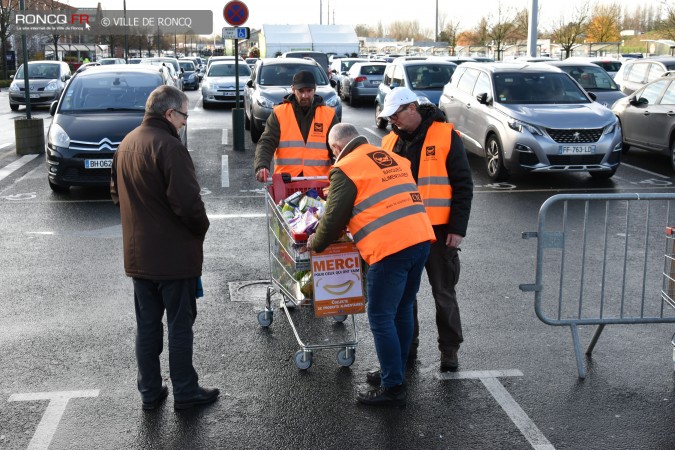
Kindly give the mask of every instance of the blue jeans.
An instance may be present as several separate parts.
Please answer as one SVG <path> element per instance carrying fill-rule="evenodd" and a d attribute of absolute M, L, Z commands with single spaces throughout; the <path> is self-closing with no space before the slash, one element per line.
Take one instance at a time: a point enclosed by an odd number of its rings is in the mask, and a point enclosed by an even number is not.
<path fill-rule="evenodd" d="M 135 349 L 138 367 L 137 382 L 143 401 L 154 401 L 160 393 L 162 382 L 160 363 L 160 355 L 163 349 L 163 316 L 166 309 L 169 347 L 169 370 L 175 399 L 180 401 L 196 394 L 198 389 L 198 376 L 192 364 L 193 348 L 193 326 L 196 316 L 196 296 L 197 278 L 157 281 L 133 278 L 137 327 Z"/>
<path fill-rule="evenodd" d="M 367 275 L 368 306 L 367 310 L 370 327 L 374 338 L 375 346 L 381 369 L 381 386 L 386 387 L 393 387 L 404 383 L 404 373 L 407 357 L 413 334 L 413 306 L 420 284 L 421 277 L 430 249 L 430 242 L 422 242 L 386 257 L 370 266 Z"/>

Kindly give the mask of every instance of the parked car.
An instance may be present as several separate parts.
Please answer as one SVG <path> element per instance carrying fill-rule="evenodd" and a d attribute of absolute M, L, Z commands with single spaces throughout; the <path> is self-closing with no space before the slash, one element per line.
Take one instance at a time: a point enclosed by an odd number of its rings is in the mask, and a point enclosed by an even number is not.
<path fill-rule="evenodd" d="M 71 76 L 71 71 L 67 63 L 59 61 L 28 61 L 28 72 L 31 106 L 42 106 L 49 105 L 54 101 L 58 99 L 63 91 L 67 81 Z M 12 111 L 17 111 L 20 105 L 25 105 L 24 65 L 22 64 L 17 70 L 15 75 L 10 77 L 12 81 L 9 87 L 9 106 Z"/>
<path fill-rule="evenodd" d="M 209 58 L 205 69 L 204 74 L 208 73 L 209 68 L 214 62 L 221 61 L 229 61 L 234 62 L 235 58 L 234 56 L 213 56 Z M 245 60 L 241 57 L 239 57 L 239 63 L 241 63 L 245 64 Z"/>
<path fill-rule="evenodd" d="M 625 94 L 620 91 L 618 86 L 605 70 L 602 67 L 590 62 L 579 61 L 567 59 L 563 61 L 551 61 L 546 64 L 557 67 L 567 73 L 587 91 L 595 96 L 595 101 L 609 108 L 619 99 L 625 97 Z"/>
<path fill-rule="evenodd" d="M 171 57 L 153 57 L 149 58 L 144 58 L 141 60 L 141 64 L 164 64 L 173 66 L 174 76 L 174 85 L 183 91 L 183 82 L 182 75 L 179 63 L 177 58 Z"/>
<path fill-rule="evenodd" d="M 248 66 L 252 69 L 257 61 L 259 60 L 259 58 L 255 58 L 251 57 L 252 58 L 246 58 L 245 61 Z"/>
<path fill-rule="evenodd" d="M 647 84 L 629 96 L 616 102 L 612 109 L 619 119 L 622 128 L 624 153 L 633 147 L 661 153 L 670 157 L 670 164 L 673 171 L 675 171 L 675 117 L 673 113 L 675 109 L 675 78 L 671 76 L 666 76 Z"/>
<path fill-rule="evenodd" d="M 662 57 L 660 58 L 652 58 L 634 59 L 625 61 L 614 78 L 615 82 L 618 84 L 621 91 L 628 95 L 632 94 L 646 84 L 659 78 L 668 71 L 675 70 L 675 57 Z"/>
<path fill-rule="evenodd" d="M 109 58 L 102 58 L 97 60 L 97 62 L 101 65 L 122 64 L 127 64 L 126 60 L 123 58 L 116 58 L 113 57 Z"/>
<path fill-rule="evenodd" d="M 387 64 L 382 82 L 378 85 L 378 92 L 375 99 L 375 116 L 376 126 L 382 129 L 386 128 L 388 121 L 378 117 L 383 107 L 385 97 L 393 88 L 401 86 L 407 87 L 417 94 L 419 103 L 432 103 L 437 105 L 444 87 L 450 80 L 455 70 L 458 66 L 454 63 L 443 61 L 413 60 L 397 59 L 395 61 Z"/>
<path fill-rule="evenodd" d="M 182 78 L 183 82 L 183 89 L 188 89 L 198 90 L 200 81 L 197 70 L 194 63 L 191 59 L 180 59 L 179 63 L 183 76 Z"/>
<path fill-rule="evenodd" d="M 128 63 L 129 64 L 140 64 L 140 63 L 142 60 L 142 58 L 138 57 L 132 57 L 134 58 L 129 58 Z"/>
<path fill-rule="evenodd" d="M 251 137 L 254 143 L 258 141 L 264 129 L 267 119 L 272 112 L 274 106 L 282 103 L 285 96 L 291 93 L 292 78 L 294 74 L 302 70 L 308 70 L 314 73 L 317 84 L 316 94 L 322 97 L 326 105 L 334 108 L 336 116 L 341 120 L 342 114 L 342 104 L 334 89 L 335 82 L 327 78 L 326 71 L 317 62 L 311 59 L 289 58 L 264 58 L 257 62 L 246 85 L 244 100 L 245 118 L 245 128 L 250 129 Z"/>
<path fill-rule="evenodd" d="M 97 66 L 100 66 L 100 63 L 96 62 L 91 62 L 87 63 L 84 63 L 79 66 L 75 72 L 76 73 L 82 72 L 83 71 L 89 68 Z"/>
<path fill-rule="evenodd" d="M 61 99 L 52 103 L 49 113 L 54 116 L 48 131 L 46 154 L 49 187 L 56 192 L 66 192 L 70 186 L 110 186 L 110 170 L 114 153 L 125 136 L 142 122 L 145 111 L 145 104 L 150 93 L 159 86 L 172 83 L 169 73 L 163 67 L 140 65 L 112 65 L 93 67 L 75 75 L 68 84 Z M 187 145 L 187 133 L 185 127 L 180 132 L 182 141 Z"/>
<path fill-rule="evenodd" d="M 386 64 L 381 62 L 372 62 L 366 61 L 353 64 L 342 81 L 343 85 L 339 95 L 344 102 L 348 99 L 351 105 L 355 105 L 362 101 L 367 100 L 372 101 L 377 96 L 379 84 L 382 82 Z"/>
<path fill-rule="evenodd" d="M 348 71 L 354 63 L 359 62 L 366 62 L 369 60 L 362 58 L 335 58 L 330 62 L 329 73 L 330 78 L 336 82 L 336 90 L 339 96 L 341 93 L 342 85 L 342 81 L 346 76 Z"/>
<path fill-rule="evenodd" d="M 474 58 L 466 56 L 446 56 L 448 55 L 443 56 L 437 55 L 439 56 L 429 56 L 427 59 L 431 61 L 438 61 L 436 60 L 452 62 L 459 65 L 465 62 L 477 62 Z"/>
<path fill-rule="evenodd" d="M 202 99 L 204 109 L 208 109 L 212 104 L 222 104 L 235 105 L 237 100 L 235 63 L 234 60 L 216 61 L 210 66 L 202 84 Z M 239 96 L 240 106 L 243 106 L 243 99 L 246 83 L 250 77 L 251 73 L 249 66 L 242 61 L 237 64 L 238 69 L 239 83 Z"/>
<path fill-rule="evenodd" d="M 608 57 L 597 57 L 580 56 L 576 57 L 571 57 L 564 60 L 570 62 L 581 62 L 592 63 L 601 67 L 613 78 L 620 69 L 622 65 L 621 61 L 617 59 Z"/>
<path fill-rule="evenodd" d="M 606 179 L 612 177 L 620 164 L 621 146 L 621 129 L 617 119 L 609 109 L 592 100 L 586 92 L 565 73 L 557 68 L 542 64 L 500 63 L 465 63 L 458 67 L 449 84 L 444 89 L 439 106 L 461 134 L 466 149 L 484 158 L 487 173 L 494 181 L 504 181 L 513 172 L 587 171 L 592 177 Z"/>
<path fill-rule="evenodd" d="M 329 63 L 327 54 L 322 52 L 314 51 L 293 51 L 289 52 L 282 53 L 282 58 L 309 58 L 315 61 L 323 68 L 330 79 Z"/>

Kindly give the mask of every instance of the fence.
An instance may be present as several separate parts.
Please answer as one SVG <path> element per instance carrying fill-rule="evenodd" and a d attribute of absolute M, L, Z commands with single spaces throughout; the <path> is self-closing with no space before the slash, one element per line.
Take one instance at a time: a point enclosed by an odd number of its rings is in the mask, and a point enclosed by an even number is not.
<path fill-rule="evenodd" d="M 579 325 L 598 325 L 585 354 L 590 356 L 605 326 L 611 324 L 675 323 L 675 313 L 664 303 L 662 289 L 666 286 L 672 260 L 666 256 L 673 253 L 672 239 L 666 242 L 666 227 L 675 224 L 675 209 L 671 208 L 675 199 L 675 194 L 561 194 L 548 198 L 540 208 L 537 232 L 523 232 L 523 239 L 538 238 L 535 283 L 519 285 L 522 292 L 535 292 L 535 311 L 539 319 L 551 326 L 570 326 L 578 369 L 579 378 L 585 378 L 586 373 L 580 345 Z"/>

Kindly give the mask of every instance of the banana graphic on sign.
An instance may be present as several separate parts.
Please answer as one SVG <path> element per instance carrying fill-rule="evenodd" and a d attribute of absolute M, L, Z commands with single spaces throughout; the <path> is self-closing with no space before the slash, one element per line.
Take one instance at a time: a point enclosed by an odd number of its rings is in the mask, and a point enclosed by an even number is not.
<path fill-rule="evenodd" d="M 350 290 L 354 284 L 354 280 L 349 280 L 343 283 L 334 285 L 326 285 L 322 288 L 329 293 L 337 296 L 345 294 L 350 291 Z"/>

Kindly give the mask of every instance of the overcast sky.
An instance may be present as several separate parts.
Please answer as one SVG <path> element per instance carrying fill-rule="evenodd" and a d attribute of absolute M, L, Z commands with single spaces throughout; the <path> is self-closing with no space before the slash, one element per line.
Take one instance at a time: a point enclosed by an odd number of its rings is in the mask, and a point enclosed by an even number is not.
<path fill-rule="evenodd" d="M 328 23 L 328 14 L 330 10 L 330 23 L 355 25 L 360 24 L 376 25 L 380 20 L 385 27 L 395 21 L 406 21 L 417 20 L 423 30 L 435 31 L 436 0 L 423 0 L 383 2 L 367 0 L 243 0 L 249 10 L 249 20 L 243 25 L 257 29 L 263 24 L 291 24 L 314 23 Z M 482 0 L 465 2 L 461 0 L 438 0 L 439 16 L 446 15 L 446 23 L 459 21 L 459 30 L 470 29 L 476 26 L 481 18 L 491 13 L 495 18 L 499 0 Z M 574 7 L 582 4 L 587 0 L 539 0 L 539 29 L 547 29 L 563 15 L 567 18 L 572 18 Z M 185 10 L 188 2 L 173 0 L 126 0 L 127 10 Z M 228 25 L 223 18 L 223 9 L 228 0 L 199 0 L 192 3 L 192 9 L 212 9 L 214 17 L 214 32 L 220 34 L 220 30 Z M 593 4 L 614 4 L 629 5 L 658 4 L 653 0 L 638 1 L 634 0 L 593 0 Z M 514 11 L 529 7 L 531 0 L 501 0 L 502 8 Z M 123 0 L 101 0 L 102 7 L 109 10 L 122 9 Z M 70 0 L 69 4 L 78 7 L 96 7 L 97 0 Z"/>

